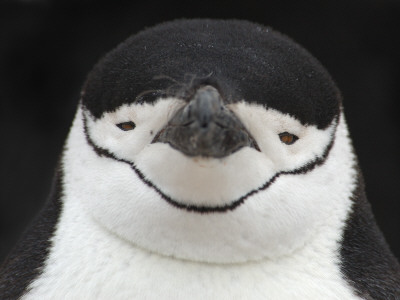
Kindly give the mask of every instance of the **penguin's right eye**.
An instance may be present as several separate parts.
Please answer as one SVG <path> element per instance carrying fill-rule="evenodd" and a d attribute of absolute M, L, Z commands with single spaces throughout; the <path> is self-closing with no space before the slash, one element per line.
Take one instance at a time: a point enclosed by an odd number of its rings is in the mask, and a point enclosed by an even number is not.
<path fill-rule="evenodd" d="M 297 141 L 298 139 L 299 138 L 295 135 L 287 132 L 284 132 L 279 134 L 279 139 L 280 137 L 281 142 L 287 145 L 291 145 Z"/>
<path fill-rule="evenodd" d="M 133 130 L 135 128 L 135 124 L 133 122 L 129 121 L 130 122 L 125 122 L 117 124 L 115 125 L 118 126 L 121 130 L 126 131 Z"/>

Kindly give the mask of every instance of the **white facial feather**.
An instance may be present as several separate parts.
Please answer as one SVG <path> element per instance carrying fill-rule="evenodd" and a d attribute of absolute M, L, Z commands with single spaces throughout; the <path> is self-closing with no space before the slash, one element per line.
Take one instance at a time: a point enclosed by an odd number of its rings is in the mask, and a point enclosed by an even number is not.
<path fill-rule="evenodd" d="M 89 134 L 95 144 L 100 147 L 108 150 L 118 158 L 134 163 L 143 174 L 149 180 L 167 195 L 185 205 L 225 206 L 252 191 L 260 187 L 279 172 L 295 170 L 316 159 L 322 157 L 331 140 L 336 126 L 335 122 L 325 130 L 319 130 L 314 126 L 303 126 L 295 119 L 271 109 L 267 110 L 260 106 L 241 103 L 230 105 L 230 109 L 235 112 L 258 142 L 262 152 L 249 148 L 245 148 L 223 159 L 194 158 L 188 157 L 164 143 L 150 144 L 155 134 L 165 125 L 176 109 L 183 105 L 182 101 L 171 99 L 160 101 L 154 105 L 138 105 L 124 106 L 115 112 L 105 114 L 100 120 L 94 121 L 88 116 L 88 124 Z M 286 131 L 295 134 L 301 138 L 294 144 L 289 146 L 282 143 L 279 139 L 278 134 Z M 115 124 L 132 120 L 137 125 L 134 130 L 127 132 L 121 131 Z"/>
<path fill-rule="evenodd" d="M 255 104 L 249 104 L 245 102 L 240 102 L 230 105 L 230 109 L 237 115 L 248 130 L 256 140 L 263 154 L 273 161 L 276 171 L 290 171 L 305 165 L 305 163 L 323 155 L 324 151 L 332 139 L 337 125 L 335 119 L 327 129 L 323 130 L 318 130 L 316 126 L 305 126 L 293 117 L 273 109 L 268 109 Z M 284 132 L 288 132 L 296 135 L 300 138 L 292 145 L 287 145 L 281 142 L 278 138 L 278 134 Z"/>
<path fill-rule="evenodd" d="M 64 158 L 64 205 L 49 258 L 42 275 L 33 283 L 25 299 L 74 299 L 78 298 L 91 299 L 311 299 L 357 299 L 340 274 L 338 263 L 338 244 L 345 220 L 351 208 L 350 196 L 355 185 L 354 159 L 344 119 L 324 130 L 302 125 L 291 117 L 257 106 L 240 103 L 231 107 L 261 146 L 261 153 L 247 147 L 221 161 L 185 157 L 165 144 L 149 144 L 157 131 L 164 126 L 175 109 L 182 104 L 172 99 L 153 105 L 122 107 L 126 114 L 121 117 L 118 111 L 108 114 L 98 121 L 88 119 L 89 135 L 98 146 L 107 149 L 118 158 L 131 161 L 160 189 L 165 189 L 169 181 L 176 184 L 165 191 L 190 204 L 225 204 L 232 200 L 224 194 L 236 196 L 258 187 L 277 172 L 299 166 L 321 155 L 334 134 L 335 141 L 325 163 L 304 174 L 287 174 L 279 176 L 269 187 L 252 195 L 232 211 L 202 214 L 178 208 L 165 201 L 156 191 L 141 180 L 129 164 L 96 154 L 85 138 L 82 119 L 82 110 L 78 113 L 69 137 Z M 283 131 L 293 132 L 301 138 L 293 145 L 281 145 L 277 134 Z M 120 131 L 114 124 L 130 120 L 136 123 L 136 129 L 126 132 Z M 214 199 L 209 190 L 217 191 L 218 184 L 224 190 Z M 140 110 L 147 113 L 148 119 L 139 120 Z M 195 188 L 196 194 L 188 192 L 186 187 Z M 266 118 L 264 127 L 258 125 Z M 282 160 L 276 150 L 286 157 Z M 168 174 L 175 179 L 168 181 Z"/>
<path fill-rule="evenodd" d="M 90 215 L 104 227 L 136 245 L 157 253 L 189 260 L 228 263 L 279 257 L 289 254 L 306 243 L 330 215 L 332 210 L 341 205 L 350 206 L 349 197 L 353 188 L 352 157 L 350 150 L 336 154 L 336 144 L 326 163 L 305 174 L 283 174 L 273 179 L 278 172 L 295 170 L 323 156 L 334 135 L 336 123 L 324 130 L 319 130 L 314 126 L 304 126 L 292 117 L 260 106 L 241 103 L 231 105 L 231 109 L 236 113 L 260 145 L 261 152 L 246 147 L 223 159 L 189 158 L 167 145 L 159 143 L 151 144 L 155 134 L 163 127 L 182 104 L 180 100 L 166 99 L 153 104 L 133 104 L 111 113 L 106 113 L 101 119 L 94 121 L 87 114 L 88 135 L 98 147 L 106 149 L 123 162 L 103 156 L 98 156 L 85 139 L 82 121 L 79 112 L 67 146 L 68 150 L 65 156 L 66 174 L 66 184 L 86 208 Z M 146 184 L 126 161 L 131 163 L 158 189 L 178 203 L 188 205 L 225 206 L 252 192 L 241 205 L 229 212 L 204 214 L 189 212 L 167 203 L 153 187 Z M 278 134 L 285 131 L 292 132 L 300 137 L 294 145 L 285 145 L 280 140 Z M 133 131 L 121 131 L 115 124 L 132 120 L 137 125 Z M 253 192 L 272 180 L 272 184 L 266 189 Z M 348 142 L 345 137 L 339 136 L 340 144 Z M 338 171 L 343 174 L 338 182 Z"/>
<path fill-rule="evenodd" d="M 230 106 L 259 144 L 261 152 L 246 147 L 223 159 L 188 158 L 165 144 L 150 144 L 155 135 L 183 103 L 170 98 L 153 104 L 124 106 L 94 122 L 87 114 L 88 135 L 97 146 L 108 150 L 116 159 L 98 155 L 86 140 L 81 109 L 77 114 L 64 152 L 64 205 L 49 257 L 42 275 L 30 285 L 31 291 L 25 299 L 56 299 L 60 297 L 92 299 L 130 298 L 159 299 L 358 299 L 341 276 L 338 264 L 338 243 L 342 233 L 344 222 L 351 208 L 350 197 L 355 186 L 354 159 L 343 116 L 336 127 L 335 123 L 323 131 L 313 126 L 304 126 L 292 117 L 255 105 L 239 103 Z M 128 162 L 137 167 L 155 186 L 181 203 L 207 205 L 225 205 L 261 186 L 278 172 L 296 169 L 323 155 L 333 136 L 336 140 L 325 162 L 304 174 L 283 174 L 277 177 L 270 186 L 247 197 L 242 204 L 232 210 L 203 214 L 175 207 L 162 198 L 154 188 L 144 183 Z M 300 139 L 293 145 L 284 145 L 279 139 L 278 134 L 285 131 L 296 134 Z M 127 121 L 134 121 L 137 127 L 131 131 L 121 131 L 115 124 Z"/>

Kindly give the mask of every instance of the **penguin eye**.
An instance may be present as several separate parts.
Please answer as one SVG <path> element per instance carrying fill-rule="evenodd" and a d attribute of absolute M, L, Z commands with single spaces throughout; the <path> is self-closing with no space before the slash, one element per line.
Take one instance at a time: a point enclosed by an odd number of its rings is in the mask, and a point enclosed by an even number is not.
<path fill-rule="evenodd" d="M 118 126 L 121 130 L 126 131 L 133 130 L 135 128 L 135 124 L 133 122 L 129 121 L 130 122 L 125 122 L 117 124 L 115 125 Z"/>
<path fill-rule="evenodd" d="M 294 143 L 298 140 L 298 137 L 296 135 L 288 133 L 289 132 L 284 132 L 279 134 L 279 137 L 282 143 L 283 142 L 285 144 L 290 145 Z"/>

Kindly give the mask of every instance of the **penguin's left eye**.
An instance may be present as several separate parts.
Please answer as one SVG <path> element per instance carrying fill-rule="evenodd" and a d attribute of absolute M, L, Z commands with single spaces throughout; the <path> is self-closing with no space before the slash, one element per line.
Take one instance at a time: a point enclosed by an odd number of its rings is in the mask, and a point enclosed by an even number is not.
<path fill-rule="evenodd" d="M 296 135 L 286 132 L 282 132 L 284 133 L 280 133 L 279 136 L 280 140 L 285 144 L 290 145 L 294 143 L 298 140 L 298 137 Z"/>
<path fill-rule="evenodd" d="M 121 130 L 126 131 L 133 130 L 135 128 L 135 124 L 133 122 L 129 121 L 130 122 L 125 122 L 117 124 L 115 125 L 118 126 Z"/>

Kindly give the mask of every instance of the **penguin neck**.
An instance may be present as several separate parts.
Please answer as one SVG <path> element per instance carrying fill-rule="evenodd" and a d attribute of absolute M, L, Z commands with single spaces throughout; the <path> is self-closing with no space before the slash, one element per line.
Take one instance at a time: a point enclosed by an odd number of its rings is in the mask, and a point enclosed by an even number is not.
<path fill-rule="evenodd" d="M 224 262 L 220 263 L 186 259 L 167 255 L 143 248 L 111 231 L 93 218 L 87 211 L 80 201 L 65 197 L 59 224 L 53 238 L 53 244 L 63 250 L 68 249 L 66 252 L 75 253 L 77 258 L 82 255 L 78 253 L 84 249 L 91 256 L 93 252 L 98 253 L 99 257 L 104 257 L 115 251 L 122 261 L 130 258 L 133 253 L 141 253 L 144 255 L 157 257 L 161 260 L 166 260 L 180 264 L 192 263 L 195 264 L 206 264 L 212 266 L 239 266 L 248 264 L 251 265 L 260 263 L 266 266 L 288 262 L 292 260 L 302 260 L 312 256 L 323 265 L 324 260 L 336 254 L 331 250 L 339 250 L 338 237 L 329 235 L 322 227 L 315 231 L 310 239 L 305 244 L 289 253 L 278 257 L 229 263 Z M 336 221 L 334 216 L 332 216 L 332 223 Z M 334 260 L 336 264 L 339 261 Z"/>

